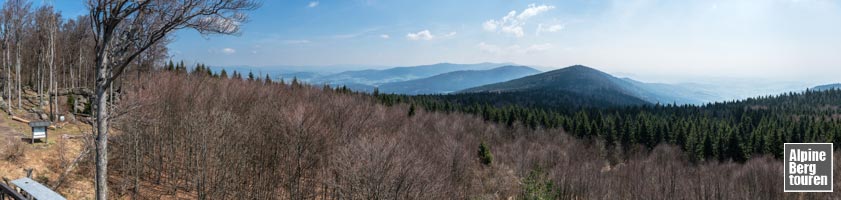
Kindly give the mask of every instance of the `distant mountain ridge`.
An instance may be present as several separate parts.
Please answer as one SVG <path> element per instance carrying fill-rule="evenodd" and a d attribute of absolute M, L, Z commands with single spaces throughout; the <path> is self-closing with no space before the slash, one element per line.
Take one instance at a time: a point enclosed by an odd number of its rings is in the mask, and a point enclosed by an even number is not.
<path fill-rule="evenodd" d="M 721 99 L 721 97 L 701 88 L 696 88 L 673 84 L 655 83 L 648 83 L 642 82 L 628 78 L 620 79 L 630 84 L 631 85 L 624 88 L 635 92 L 632 94 L 652 103 L 669 104 L 675 103 L 678 104 L 701 104 L 710 102 L 714 102 Z"/>
<path fill-rule="evenodd" d="M 448 93 L 482 85 L 501 82 L 539 73 L 540 71 L 530 67 L 509 65 L 485 70 L 465 70 L 449 72 L 425 78 L 417 79 L 406 81 L 387 83 L 383 84 L 378 87 L 380 92 L 385 93 L 391 93 L 415 95 L 418 94 L 439 94 Z"/>
<path fill-rule="evenodd" d="M 371 69 L 344 71 L 336 73 L 328 73 L 313 71 L 284 71 L 273 75 L 273 80 L 289 80 L 293 79 L 315 85 L 328 85 L 336 87 L 345 86 L 355 91 L 366 92 L 372 92 L 373 89 L 383 84 L 421 79 L 449 72 L 469 70 L 485 70 L 513 64 L 507 63 L 487 63 L 467 64 L 440 63 L 428 65 L 396 67 L 381 69 Z"/>
<path fill-rule="evenodd" d="M 512 101 L 501 99 L 492 103 L 502 102 L 542 107 L 554 107 L 558 104 L 567 104 L 582 105 L 587 107 L 596 106 L 642 105 L 650 103 L 633 95 L 616 82 L 624 82 L 603 72 L 581 65 L 576 65 L 508 81 L 467 89 L 458 93 L 468 96 L 478 94 L 504 94 L 520 100 Z M 600 102 L 591 105 L 587 102 Z"/>
<path fill-rule="evenodd" d="M 653 103 L 668 104 L 674 103 L 681 104 L 692 104 L 703 103 L 697 98 L 702 97 L 712 99 L 716 96 L 697 91 L 693 91 L 674 85 L 650 83 L 645 83 L 626 78 L 621 79 L 595 69 L 581 65 L 576 65 L 509 81 L 481 86 L 464 90 L 458 93 L 475 93 L 486 92 L 493 93 L 516 92 L 541 93 L 567 93 L 584 98 L 609 98 L 610 103 L 620 105 Z"/>
<path fill-rule="evenodd" d="M 465 64 L 441 63 L 426 65 L 398 67 L 372 66 L 367 69 L 336 72 L 342 69 L 357 69 L 367 67 L 346 65 L 323 66 L 332 70 L 327 70 L 320 67 L 292 66 L 259 67 L 245 66 L 211 67 L 216 73 L 225 67 L 229 75 L 236 71 L 244 75 L 251 72 L 260 77 L 271 76 L 273 80 L 289 82 L 294 78 L 301 82 L 317 85 L 330 85 L 336 87 L 346 86 L 354 91 L 371 92 L 377 87 L 381 92 L 412 95 L 427 94 L 446 94 L 456 92 L 474 92 L 486 89 L 490 92 L 497 91 L 519 91 L 517 87 L 535 89 L 525 82 L 504 86 L 503 82 L 538 74 L 525 71 L 514 71 L 482 72 L 497 68 L 516 65 L 508 63 L 487 63 Z M 658 83 L 648 83 L 628 78 L 622 78 L 581 65 L 547 71 L 544 77 L 556 73 L 573 73 L 569 71 L 580 71 L 586 75 L 567 75 L 573 77 L 565 79 L 574 80 L 581 78 L 598 80 L 590 83 L 573 81 L 555 85 L 569 86 L 569 88 L 554 88 L 576 92 L 584 92 L 598 90 L 612 91 L 618 94 L 631 96 L 649 103 L 672 104 L 700 104 L 747 98 L 762 95 L 776 94 L 791 91 L 802 91 L 804 87 L 816 90 L 824 90 L 832 88 L 841 88 L 841 83 L 816 86 L 812 84 L 763 80 L 725 79 L 702 83 L 685 82 L 672 84 Z M 575 98 L 579 94 L 565 94 L 564 98 Z M 506 86 L 496 89 L 490 88 L 494 83 L 500 83 L 492 87 Z M 533 66 L 527 67 L 534 70 Z"/>
<path fill-rule="evenodd" d="M 444 73 L 463 70 L 485 70 L 507 65 L 509 63 L 489 63 L 467 64 L 439 63 L 438 64 L 402 67 L 397 67 L 379 70 L 375 69 L 347 71 L 316 78 L 311 82 L 318 84 L 324 83 L 329 84 L 335 84 L 354 83 L 375 86 L 386 83 L 412 80 L 415 79 L 425 78 Z"/>
<path fill-rule="evenodd" d="M 487 85 L 468 89 L 461 92 L 494 92 L 517 91 L 536 89 L 559 89 L 568 90 L 576 92 L 583 92 L 588 90 L 603 89 L 607 89 L 613 87 L 611 83 L 615 80 L 611 80 L 612 76 L 603 72 L 581 65 L 576 65 L 542 73 L 505 82 Z"/>
<path fill-rule="evenodd" d="M 816 86 L 811 89 L 813 90 L 822 91 L 836 89 L 841 89 L 841 83 L 835 83 L 833 84 L 829 84 Z"/>

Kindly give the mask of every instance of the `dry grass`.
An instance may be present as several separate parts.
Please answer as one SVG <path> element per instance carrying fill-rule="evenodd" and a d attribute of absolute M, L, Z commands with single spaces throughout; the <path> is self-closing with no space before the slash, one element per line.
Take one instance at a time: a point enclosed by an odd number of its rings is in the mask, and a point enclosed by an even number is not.
<path fill-rule="evenodd" d="M 89 124 L 69 123 L 61 128 L 49 131 L 47 142 L 36 140 L 36 144 L 30 144 L 28 138 L 31 131 L 28 125 L 11 119 L 9 115 L 1 115 L 0 120 L 0 158 L 0 177 L 5 177 L 12 180 L 26 176 L 25 169 L 33 169 L 32 178 L 48 186 L 53 186 L 65 170 L 71 160 L 77 156 L 84 146 L 83 135 L 90 132 Z M 64 183 L 56 191 L 69 199 L 93 199 L 93 176 L 84 173 L 83 166 L 79 166 L 66 177 Z M 15 110 L 18 115 L 31 115 L 22 110 Z M 34 106 L 30 103 L 25 101 L 24 108 Z"/>
<path fill-rule="evenodd" d="M 22 160 L 26 154 L 27 149 L 22 142 L 20 137 L 9 136 L 5 136 L 3 139 L 3 145 L 0 149 L 0 159 L 10 162 L 17 162 Z"/>

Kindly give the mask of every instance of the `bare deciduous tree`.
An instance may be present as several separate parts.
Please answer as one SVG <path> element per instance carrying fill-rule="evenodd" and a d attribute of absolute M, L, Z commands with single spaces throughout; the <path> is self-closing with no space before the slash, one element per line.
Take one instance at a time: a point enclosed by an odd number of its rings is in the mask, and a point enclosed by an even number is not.
<path fill-rule="evenodd" d="M 16 87 L 18 108 L 22 108 L 21 95 L 22 86 L 21 88 L 21 65 L 22 61 L 21 54 L 22 49 L 21 44 L 24 38 L 24 30 L 31 22 L 30 16 L 31 2 L 24 0 L 10 0 L 5 2 L 3 12 L 7 21 L 5 29 L 11 33 L 11 43 L 14 47 L 15 51 L 15 63 Z"/>
<path fill-rule="evenodd" d="M 233 34 L 239 30 L 239 24 L 245 21 L 246 16 L 242 11 L 257 8 L 257 3 L 250 0 L 178 0 L 156 1 L 130 0 L 89 0 L 88 5 L 90 9 L 91 23 L 94 30 L 96 43 L 96 54 L 95 58 L 96 76 L 95 80 L 96 110 L 95 118 L 96 130 L 96 197 L 100 200 L 107 199 L 107 183 L 108 95 L 107 91 L 112 84 L 124 71 L 129 64 L 146 50 L 175 30 L 188 28 L 197 30 L 203 34 Z"/>
<path fill-rule="evenodd" d="M 58 28 L 60 21 L 60 15 L 54 11 L 53 7 L 49 5 L 45 5 L 37 9 L 35 16 L 35 33 L 32 38 L 37 38 L 38 47 L 35 56 L 37 56 L 37 73 L 38 99 L 39 107 L 43 107 L 46 99 L 50 109 L 49 116 L 53 119 L 57 119 L 58 109 L 58 103 L 55 95 L 49 95 L 57 93 L 56 72 L 56 51 Z M 43 90 L 46 85 L 46 91 Z"/>
<path fill-rule="evenodd" d="M 9 16 L 7 16 L 6 8 L 5 5 L 1 14 L 0 12 L 0 37 L 3 37 L 0 40 L 0 46 L 3 50 L 2 54 L 3 62 L 2 60 L 3 69 L 6 70 L 5 77 L 2 78 L 5 80 L 5 85 L 3 86 L 3 90 L 0 96 L 5 104 L 7 113 L 11 114 L 11 94 L 10 87 L 11 83 L 10 76 L 11 76 L 10 71 L 11 62 L 10 61 L 9 53 L 11 46 L 10 34 L 10 30 Z M 2 76 L 1 72 L 0 76 Z"/>

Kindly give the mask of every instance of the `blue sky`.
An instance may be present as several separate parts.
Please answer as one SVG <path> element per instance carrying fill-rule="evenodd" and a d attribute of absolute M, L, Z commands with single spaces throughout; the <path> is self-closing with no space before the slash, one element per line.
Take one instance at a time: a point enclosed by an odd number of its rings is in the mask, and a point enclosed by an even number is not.
<path fill-rule="evenodd" d="M 839 1 L 821 0 L 685 0 L 603 0 L 533 1 L 507 0 L 429 0 L 419 1 L 397 0 L 348 0 L 326 1 L 265 0 L 261 8 L 250 13 L 251 21 L 243 25 L 241 35 L 203 37 L 194 31 L 179 31 L 170 47 L 174 59 L 220 66 L 231 65 L 269 66 L 292 65 L 320 66 L 329 65 L 401 66 L 449 62 L 458 63 L 507 62 L 554 68 L 578 64 L 592 66 L 607 71 L 652 79 L 687 76 L 717 76 L 792 79 L 812 78 L 829 80 L 841 73 L 841 9 Z M 65 13 L 85 13 L 81 1 L 55 1 Z"/>

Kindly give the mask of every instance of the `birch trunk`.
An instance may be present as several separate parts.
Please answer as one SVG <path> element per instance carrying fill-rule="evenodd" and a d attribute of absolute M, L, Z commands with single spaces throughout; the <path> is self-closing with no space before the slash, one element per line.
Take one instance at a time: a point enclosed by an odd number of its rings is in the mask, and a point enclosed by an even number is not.
<path fill-rule="evenodd" d="M 106 200 L 108 195 L 107 180 L 107 165 L 108 125 L 108 115 L 107 106 L 109 82 L 108 80 L 109 68 L 108 64 L 110 55 L 108 54 L 110 46 L 106 44 L 97 60 L 96 67 L 95 93 L 96 95 L 95 101 L 96 109 L 96 144 L 96 181 L 95 185 L 96 191 L 96 200 Z"/>
<path fill-rule="evenodd" d="M 11 89 L 12 89 L 11 80 L 11 66 L 12 64 L 10 55 L 9 50 L 10 46 L 7 46 L 4 53 L 5 55 L 5 59 L 4 64 L 6 68 L 7 75 L 6 76 L 6 88 L 5 86 L 6 97 L 7 111 L 9 115 L 12 115 L 12 99 L 11 101 L 12 96 Z"/>
<path fill-rule="evenodd" d="M 18 109 L 22 109 L 21 94 L 21 89 L 22 91 L 21 82 L 20 70 L 21 66 L 21 56 L 20 47 L 16 47 L 16 63 L 15 68 L 16 74 L 17 88 L 16 86 L 17 95 Z"/>
<path fill-rule="evenodd" d="M 52 120 L 58 120 L 58 97 L 57 95 L 49 96 L 50 93 L 57 94 L 57 81 L 54 76 L 55 64 L 55 38 L 54 25 L 50 30 L 49 52 L 50 56 L 49 65 L 50 70 L 49 75 L 49 88 L 47 93 L 51 103 L 50 107 L 51 107 L 52 116 Z"/>

